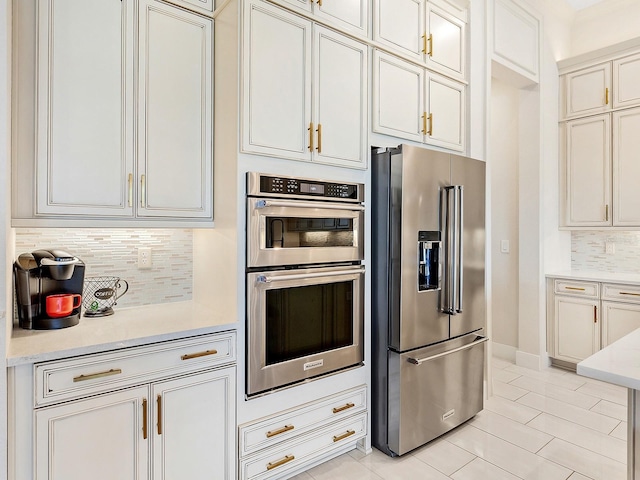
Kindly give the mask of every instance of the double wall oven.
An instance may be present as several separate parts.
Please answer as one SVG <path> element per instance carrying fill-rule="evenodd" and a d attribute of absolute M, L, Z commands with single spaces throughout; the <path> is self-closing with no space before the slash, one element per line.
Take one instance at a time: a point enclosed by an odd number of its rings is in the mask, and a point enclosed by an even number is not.
<path fill-rule="evenodd" d="M 247 179 L 247 396 L 253 396 L 359 365 L 363 363 L 364 271 L 362 264 L 364 256 L 364 193 L 362 184 L 331 182 L 249 172 Z"/>

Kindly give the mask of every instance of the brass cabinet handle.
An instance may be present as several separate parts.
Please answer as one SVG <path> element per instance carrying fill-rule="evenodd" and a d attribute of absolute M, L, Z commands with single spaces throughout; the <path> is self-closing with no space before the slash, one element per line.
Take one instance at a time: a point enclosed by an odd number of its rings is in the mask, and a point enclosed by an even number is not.
<path fill-rule="evenodd" d="M 597 323 L 597 307 L 598 306 L 594 305 L 594 323 Z"/>
<path fill-rule="evenodd" d="M 115 375 L 121 374 L 123 370 L 119 369 L 109 369 L 111 370 L 85 375 L 83 374 L 73 378 L 73 383 L 77 382 L 89 380 Z"/>
<path fill-rule="evenodd" d="M 318 6 L 322 7 L 323 3 L 323 0 L 317 0 Z"/>
<path fill-rule="evenodd" d="M 340 407 L 334 407 L 333 409 L 333 413 L 336 414 L 353 407 L 355 406 L 355 404 L 350 402 Z"/>
<path fill-rule="evenodd" d="M 421 37 L 423 41 L 423 46 L 422 51 L 425 55 L 426 54 L 428 53 L 427 48 L 427 37 L 426 32 L 425 34 L 421 36 Z"/>
<path fill-rule="evenodd" d="M 218 353 L 218 351 L 214 349 L 210 350 L 207 350 L 203 352 L 201 352 L 190 354 L 185 354 L 181 356 L 181 360 L 187 360 L 191 359 L 210 355 L 214 355 Z"/>
<path fill-rule="evenodd" d="M 141 177 L 140 181 L 141 185 L 141 197 L 140 199 L 141 207 L 145 208 L 146 183 L 145 174 L 142 174 Z"/>
<path fill-rule="evenodd" d="M 266 437 L 269 438 L 286 432 L 294 429 L 295 427 L 292 425 L 285 425 L 285 426 L 279 429 L 266 432 Z"/>
<path fill-rule="evenodd" d="M 565 289 L 570 290 L 585 291 L 585 288 L 574 287 L 566 286 Z"/>
<path fill-rule="evenodd" d="M 609 103 L 609 88 L 605 88 L 605 105 L 608 105 Z"/>
<path fill-rule="evenodd" d="M 426 52 L 431 58 L 433 55 L 433 35 L 431 34 L 429 34 L 428 38 L 429 48 L 427 52 Z"/>
<path fill-rule="evenodd" d="M 147 415 L 147 411 L 148 403 L 146 398 L 143 398 L 142 404 L 143 412 L 143 439 L 147 439 L 148 435 L 147 428 L 147 419 L 148 421 Z"/>
<path fill-rule="evenodd" d="M 431 113 L 429 113 L 428 118 L 429 125 L 429 129 L 427 131 L 427 135 L 432 136 L 433 118 L 433 114 Z"/>
<path fill-rule="evenodd" d="M 424 134 L 427 134 L 427 114 L 425 111 L 421 117 L 422 119 L 422 128 L 421 132 Z"/>
<path fill-rule="evenodd" d="M 314 149 L 314 145 L 313 136 L 314 129 L 313 127 L 314 125 L 312 121 L 309 125 L 308 132 L 309 130 L 309 144 L 308 148 L 311 153 Z"/>
<path fill-rule="evenodd" d="M 322 128 L 321 124 L 318 124 L 317 133 L 318 134 L 317 141 L 318 145 L 317 148 L 318 153 L 321 153 L 322 149 Z"/>
<path fill-rule="evenodd" d="M 128 177 L 128 206 L 131 207 L 133 206 L 133 174 L 129 172 Z"/>
<path fill-rule="evenodd" d="M 605 205 L 605 221 L 608 221 L 609 219 L 609 205 L 607 205 L 609 204 Z"/>
<path fill-rule="evenodd" d="M 344 434 L 333 436 L 333 442 L 337 442 L 342 440 L 346 438 L 355 434 L 356 432 L 353 430 L 347 430 Z"/>
<path fill-rule="evenodd" d="M 295 455 L 286 455 L 284 458 L 277 461 L 268 463 L 266 467 L 268 469 L 266 470 L 271 470 L 282 465 L 287 463 L 295 459 Z"/>
<path fill-rule="evenodd" d="M 624 292 L 619 292 L 621 296 L 622 295 L 639 296 L 640 296 L 640 293 Z"/>
<path fill-rule="evenodd" d="M 162 395 L 159 394 L 157 397 L 157 411 L 158 409 L 157 418 L 157 431 L 158 435 L 162 435 Z"/>

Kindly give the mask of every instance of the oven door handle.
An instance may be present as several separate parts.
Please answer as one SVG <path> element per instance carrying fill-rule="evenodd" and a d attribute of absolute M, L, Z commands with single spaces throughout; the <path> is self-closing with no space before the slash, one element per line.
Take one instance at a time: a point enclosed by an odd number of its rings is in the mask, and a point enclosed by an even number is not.
<path fill-rule="evenodd" d="M 308 208 L 313 208 L 315 209 L 320 208 L 337 210 L 360 211 L 364 211 L 365 207 L 363 205 L 351 204 L 347 205 L 343 204 L 337 204 L 325 202 L 324 203 L 316 202 L 291 202 L 276 200 L 257 200 L 254 206 L 258 209 L 270 207 L 285 207 Z"/>
<path fill-rule="evenodd" d="M 331 277 L 358 274 L 363 274 L 365 270 L 362 267 L 357 269 L 352 269 L 335 272 L 322 272 L 303 274 L 296 274 L 277 276 L 272 276 L 260 275 L 256 277 L 256 283 L 269 283 L 281 281 L 295 280 L 322 277 Z"/>

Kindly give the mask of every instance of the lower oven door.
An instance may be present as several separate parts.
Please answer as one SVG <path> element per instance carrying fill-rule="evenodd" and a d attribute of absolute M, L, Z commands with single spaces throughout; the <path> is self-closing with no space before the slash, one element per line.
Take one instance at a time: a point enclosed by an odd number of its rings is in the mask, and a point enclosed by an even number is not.
<path fill-rule="evenodd" d="M 247 395 L 253 395 L 361 364 L 363 360 L 363 335 L 364 267 L 352 266 L 343 266 L 251 273 L 247 274 L 248 316 L 247 339 Z"/>

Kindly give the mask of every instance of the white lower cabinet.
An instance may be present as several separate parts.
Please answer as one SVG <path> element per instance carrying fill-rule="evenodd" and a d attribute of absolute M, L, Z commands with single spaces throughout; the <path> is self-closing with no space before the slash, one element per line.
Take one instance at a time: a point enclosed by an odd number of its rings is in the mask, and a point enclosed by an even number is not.
<path fill-rule="evenodd" d="M 44 398 L 38 403 L 38 393 L 26 399 L 27 392 L 12 392 L 13 405 L 29 402 L 36 407 L 32 410 L 35 480 L 128 480 L 167 480 L 188 478 L 192 480 L 227 480 L 236 478 L 235 404 L 236 392 L 235 333 L 227 332 L 101 354 L 78 357 L 33 365 L 33 379 L 22 378 L 13 385 L 48 385 L 47 391 L 60 393 L 61 397 L 55 400 Z M 23 437 L 31 430 L 25 409 L 14 407 L 16 412 L 12 439 L 19 444 L 27 444 Z M 12 480 L 30 477 L 28 464 L 16 464 L 9 469 L 16 472 Z M 28 456 L 22 453 L 16 457 L 28 463 Z M 223 347 L 220 352 L 211 347 L 219 342 Z M 112 390 L 104 392 L 110 381 Z M 136 363 L 146 367 L 136 370 Z"/>
<path fill-rule="evenodd" d="M 570 296 L 555 296 L 555 356 L 559 359 L 576 363 L 591 355 L 600 349 L 600 327 L 598 321 L 598 312 L 599 300 L 568 297 Z"/>
<path fill-rule="evenodd" d="M 356 442 L 367 434 L 367 389 L 363 385 L 269 417 L 256 422 L 250 422 L 239 427 L 239 448 L 240 454 L 239 479 L 246 480 L 288 478 L 324 458 L 329 458 L 337 452 L 343 452 L 354 448 Z"/>
<path fill-rule="evenodd" d="M 612 343 L 636 329 L 640 327 L 640 305 L 603 301 L 602 304 L 602 348 Z"/>

